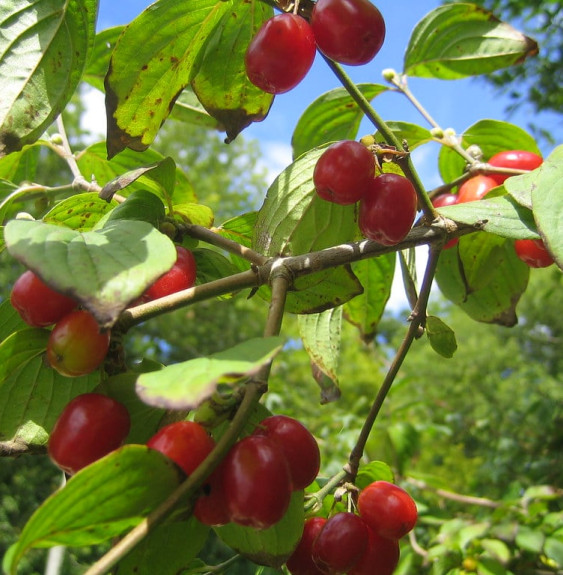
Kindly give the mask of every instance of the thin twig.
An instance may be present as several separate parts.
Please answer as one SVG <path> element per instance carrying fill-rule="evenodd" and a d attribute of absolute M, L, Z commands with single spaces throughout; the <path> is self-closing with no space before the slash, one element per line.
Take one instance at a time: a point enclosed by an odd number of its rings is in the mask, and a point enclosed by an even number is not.
<path fill-rule="evenodd" d="M 429 490 L 444 498 L 461 503 L 496 509 L 502 506 L 502 504 L 496 501 L 485 498 L 465 495 L 442 489 L 433 487 L 429 485 L 424 481 L 412 478 L 407 478 L 407 481 L 420 489 Z"/>

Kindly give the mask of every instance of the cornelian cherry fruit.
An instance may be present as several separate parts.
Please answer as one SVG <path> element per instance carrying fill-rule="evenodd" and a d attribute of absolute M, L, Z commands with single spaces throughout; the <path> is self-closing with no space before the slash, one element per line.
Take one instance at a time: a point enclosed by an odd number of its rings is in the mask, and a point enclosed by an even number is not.
<path fill-rule="evenodd" d="M 543 158 L 532 152 L 520 150 L 511 150 L 498 153 L 491 157 L 488 163 L 492 166 L 497 167 L 517 169 L 530 171 L 539 167 L 543 162 Z M 496 181 L 496 185 L 500 185 L 511 176 L 507 174 L 491 174 L 487 176 Z"/>
<path fill-rule="evenodd" d="M 317 0 L 312 11 L 311 24 L 319 50 L 328 57 L 342 64 L 355 65 L 365 64 L 372 60 L 382 47 L 386 33 L 385 22 L 379 10 L 368 0 Z"/>
<path fill-rule="evenodd" d="M 376 534 L 374 531 L 368 528 L 369 535 L 368 548 L 355 566 L 349 571 L 348 575 L 392 575 L 398 564 L 400 556 L 399 540 L 386 538 Z"/>
<path fill-rule="evenodd" d="M 209 526 L 219 526 L 224 525 L 230 522 L 230 516 L 227 509 L 224 493 L 223 481 L 224 465 L 222 462 L 212 473 L 203 487 L 202 493 L 195 502 L 194 511 L 194 516 L 201 522 Z"/>
<path fill-rule="evenodd" d="M 439 195 L 432 199 L 432 203 L 435 208 L 438 208 L 458 204 L 458 195 L 451 193 L 444 193 Z M 445 244 L 443 249 L 448 249 L 454 246 L 459 242 L 459 238 L 453 238 Z"/>
<path fill-rule="evenodd" d="M 192 252 L 181 246 L 176 246 L 177 257 L 176 261 L 172 268 L 162 276 L 146 290 L 143 296 L 143 301 L 152 301 L 191 287 L 195 284 L 196 278 L 196 262 Z"/>
<path fill-rule="evenodd" d="M 44 327 L 54 324 L 71 311 L 77 307 L 77 301 L 54 290 L 46 284 L 31 270 L 27 270 L 16 280 L 11 293 L 11 303 L 25 322 L 34 327 Z"/>
<path fill-rule="evenodd" d="M 311 27 L 305 19 L 292 13 L 283 13 L 267 20 L 258 31 L 250 43 L 245 56 L 245 65 L 248 78 L 256 86 L 267 93 L 278 94 L 284 93 L 292 89 L 303 80 L 313 63 L 316 51 L 315 40 Z"/>
<path fill-rule="evenodd" d="M 258 425 L 253 434 L 267 437 L 276 442 L 288 464 L 294 491 L 303 489 L 312 483 L 318 474 L 320 466 L 320 451 L 316 440 L 306 427 L 295 419 L 282 415 L 275 415 L 262 420 Z"/>
<path fill-rule="evenodd" d="M 295 550 L 286 563 L 287 568 L 292 575 L 324 575 L 325 572 L 320 569 L 313 560 L 312 551 L 313 544 L 319 534 L 328 520 L 323 517 L 312 517 L 305 520 L 302 537 Z"/>
<path fill-rule="evenodd" d="M 349 140 L 345 140 L 329 146 L 318 160 L 313 173 L 313 182 L 318 195 L 325 200 L 344 205 L 356 203 L 366 192 L 371 182 L 374 178 L 375 166 L 375 159 L 373 155 L 365 146 L 358 142 Z"/>
<path fill-rule="evenodd" d="M 147 446 L 151 448 L 159 451 L 171 459 L 183 470 L 186 475 L 190 475 L 201 463 L 213 449 L 215 442 L 203 427 L 197 423 L 189 421 L 180 421 L 168 425 L 162 428 L 147 441 Z"/>
<path fill-rule="evenodd" d="M 358 225 L 364 236 L 381 244 L 390 246 L 398 243 L 404 239 L 412 227 L 417 211 L 417 195 L 412 183 L 405 177 L 392 173 L 385 173 L 373 179 L 367 192 L 360 201 Z"/>
<path fill-rule="evenodd" d="M 109 397 L 94 393 L 87 393 L 76 397 L 68 403 L 59 417 L 50 435 L 48 443 L 48 454 L 55 464 L 69 474 L 73 474 L 121 446 L 129 433 L 130 425 L 130 416 L 124 405 Z"/>
<path fill-rule="evenodd" d="M 360 515 L 368 527 L 378 535 L 392 539 L 399 539 L 414 528 L 417 518 L 417 510 L 415 502 L 407 492 L 398 486 L 385 481 L 375 481 L 361 491 L 358 500 L 358 507 Z"/>
<path fill-rule="evenodd" d="M 498 185 L 496 181 L 491 177 L 480 174 L 467 180 L 460 186 L 458 194 L 458 203 L 465 203 L 480 200 L 492 189 Z"/>
<path fill-rule="evenodd" d="M 530 267 L 535 268 L 540 268 L 547 267 L 553 264 L 554 260 L 542 240 L 530 239 L 521 239 L 514 242 L 515 251 L 517 256 Z"/>
<path fill-rule="evenodd" d="M 77 310 L 69 313 L 56 323 L 49 337 L 47 347 L 47 358 L 50 365 L 63 376 L 74 377 L 91 373 L 101 365 L 108 351 L 110 340 L 110 332 L 101 332 L 98 324 L 92 314 L 84 310 Z"/>

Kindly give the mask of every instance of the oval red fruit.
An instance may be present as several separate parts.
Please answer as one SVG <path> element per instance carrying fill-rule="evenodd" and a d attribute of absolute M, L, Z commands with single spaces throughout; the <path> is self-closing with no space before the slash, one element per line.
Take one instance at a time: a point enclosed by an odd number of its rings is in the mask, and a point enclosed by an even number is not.
<path fill-rule="evenodd" d="M 491 166 L 524 170 L 530 171 L 539 167 L 543 162 L 543 158 L 532 152 L 520 150 L 513 150 L 509 151 L 503 151 L 494 155 L 488 162 Z M 488 174 L 495 181 L 498 186 L 511 176 L 507 174 Z"/>
<path fill-rule="evenodd" d="M 256 86 L 266 92 L 275 94 L 285 93 L 293 88 L 303 80 L 313 63 L 316 51 L 315 40 L 311 27 L 305 19 L 292 13 L 285 13 L 272 17 L 264 23 L 250 43 L 245 56 L 245 65 L 248 78 Z"/>
<path fill-rule="evenodd" d="M 491 177 L 480 174 L 467 180 L 460 186 L 458 196 L 458 203 L 465 203 L 480 200 L 492 189 L 497 186 L 496 181 Z"/>
<path fill-rule="evenodd" d="M 433 207 L 437 208 L 454 205 L 458 203 L 458 195 L 451 193 L 444 193 L 435 197 L 432 201 Z M 453 238 L 445 244 L 443 249 L 448 249 L 454 246 L 459 242 L 459 238 Z"/>
<path fill-rule="evenodd" d="M 400 556 L 400 550 L 398 540 L 381 537 L 368 528 L 369 536 L 368 548 L 357 564 L 349 571 L 348 575 L 392 575 L 398 564 Z"/>
<path fill-rule="evenodd" d="M 177 258 L 174 266 L 147 289 L 143 297 L 143 301 L 148 301 L 155 300 L 191 287 L 195 284 L 196 278 L 196 262 L 192 252 L 181 246 L 176 246 Z"/>
<path fill-rule="evenodd" d="M 198 498 L 195 503 L 194 510 L 194 516 L 201 522 L 209 526 L 219 526 L 224 525 L 230 522 L 230 517 L 227 508 L 224 492 L 223 480 L 224 464 L 223 462 L 211 474 L 203 488 L 203 492 Z"/>
<path fill-rule="evenodd" d="M 542 240 L 527 239 L 515 240 L 514 246 L 517 256 L 530 267 L 535 268 L 540 268 L 547 267 L 553 264 L 554 260 L 544 244 Z"/>
<path fill-rule="evenodd" d="M 313 543 L 326 523 L 326 519 L 322 517 L 312 517 L 305 520 L 303 533 L 299 543 L 291 556 L 287 561 L 286 565 L 289 571 L 293 575 L 323 575 L 324 573 L 316 564 L 313 560 L 312 553 Z"/>

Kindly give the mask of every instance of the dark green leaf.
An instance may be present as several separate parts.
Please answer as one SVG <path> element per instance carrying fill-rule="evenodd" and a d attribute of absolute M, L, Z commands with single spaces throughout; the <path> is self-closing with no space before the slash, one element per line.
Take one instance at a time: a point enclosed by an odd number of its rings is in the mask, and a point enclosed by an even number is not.
<path fill-rule="evenodd" d="M 404 73 L 412 76 L 450 80 L 489 73 L 522 62 L 525 58 L 538 54 L 537 43 L 516 30 L 509 25 L 499 21 L 493 14 L 474 4 L 457 3 L 440 6 L 425 16 L 416 26 L 412 33 L 404 58 Z"/>
<path fill-rule="evenodd" d="M 355 483 L 359 490 L 363 489 L 375 481 L 381 481 L 394 482 L 394 477 L 393 472 L 387 463 L 380 461 L 372 461 L 367 464 L 360 467 Z"/>
<path fill-rule="evenodd" d="M 364 114 L 349 94 L 344 88 L 336 88 L 322 95 L 310 104 L 300 118 L 294 130 L 292 138 L 293 155 L 294 159 L 313 148 L 326 143 L 349 139 L 355 139 Z M 386 86 L 374 84 L 357 84 L 358 88 L 369 101 L 378 95 L 388 90 Z"/>
<path fill-rule="evenodd" d="M 109 215 L 106 224 L 113 221 L 124 220 L 145 221 L 158 228 L 165 216 L 165 208 L 160 198 L 156 195 L 146 190 L 137 190 L 130 194 L 125 201 L 113 209 Z"/>
<path fill-rule="evenodd" d="M 418 146 L 434 140 L 429 130 L 413 123 L 398 121 L 386 121 L 387 125 L 395 134 L 400 141 L 406 140 L 409 150 L 413 150 Z M 384 139 L 378 131 L 374 137 L 378 143 Z"/>
<path fill-rule="evenodd" d="M 12 256 L 19 260 L 36 273 L 50 286 L 60 292 L 73 297 L 94 315 L 101 326 L 109 327 L 115 322 L 121 312 L 160 276 L 170 269 L 176 260 L 176 251 L 172 242 L 147 222 L 122 220 L 108 225 L 100 230 L 83 232 L 35 221 L 11 220 L 4 230 L 7 247 Z"/>
<path fill-rule="evenodd" d="M 0 157 L 21 149 L 24 145 L 35 142 L 66 105 L 77 87 L 94 40 L 97 9 L 97 0 L 44 0 L 40 3 L 31 3 L 26 0 L 13 0 L 9 2 L 3 2 L 0 8 L 0 77 L 5 79 L 2 89 L 2 100 L 0 104 Z"/>
<path fill-rule="evenodd" d="M 439 354 L 447 358 L 452 358 L 457 348 L 457 344 L 454 331 L 440 319 L 434 316 L 428 316 L 426 320 L 426 334 L 433 349 Z"/>
<path fill-rule="evenodd" d="M 196 260 L 197 268 L 197 273 L 198 283 L 205 283 L 226 277 L 238 272 L 230 260 L 218 252 L 208 249 L 201 248 L 194 250 L 193 254 Z"/>

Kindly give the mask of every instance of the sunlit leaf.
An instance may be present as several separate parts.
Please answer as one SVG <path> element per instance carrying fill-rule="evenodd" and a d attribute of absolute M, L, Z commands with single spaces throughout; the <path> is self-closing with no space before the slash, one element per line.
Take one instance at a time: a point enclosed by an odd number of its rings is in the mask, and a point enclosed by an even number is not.
<path fill-rule="evenodd" d="M 454 331 L 439 318 L 434 316 L 428 316 L 426 319 L 426 334 L 430 343 L 432 348 L 440 355 L 447 358 L 452 358 L 457 348 L 457 344 Z"/>
<path fill-rule="evenodd" d="M 102 218 L 116 207 L 117 201 L 108 202 L 99 198 L 98 194 L 94 192 L 86 192 L 81 194 L 77 194 L 70 197 L 55 205 L 42 219 L 45 223 L 63 226 L 79 231 L 87 231 L 92 229 Z"/>

